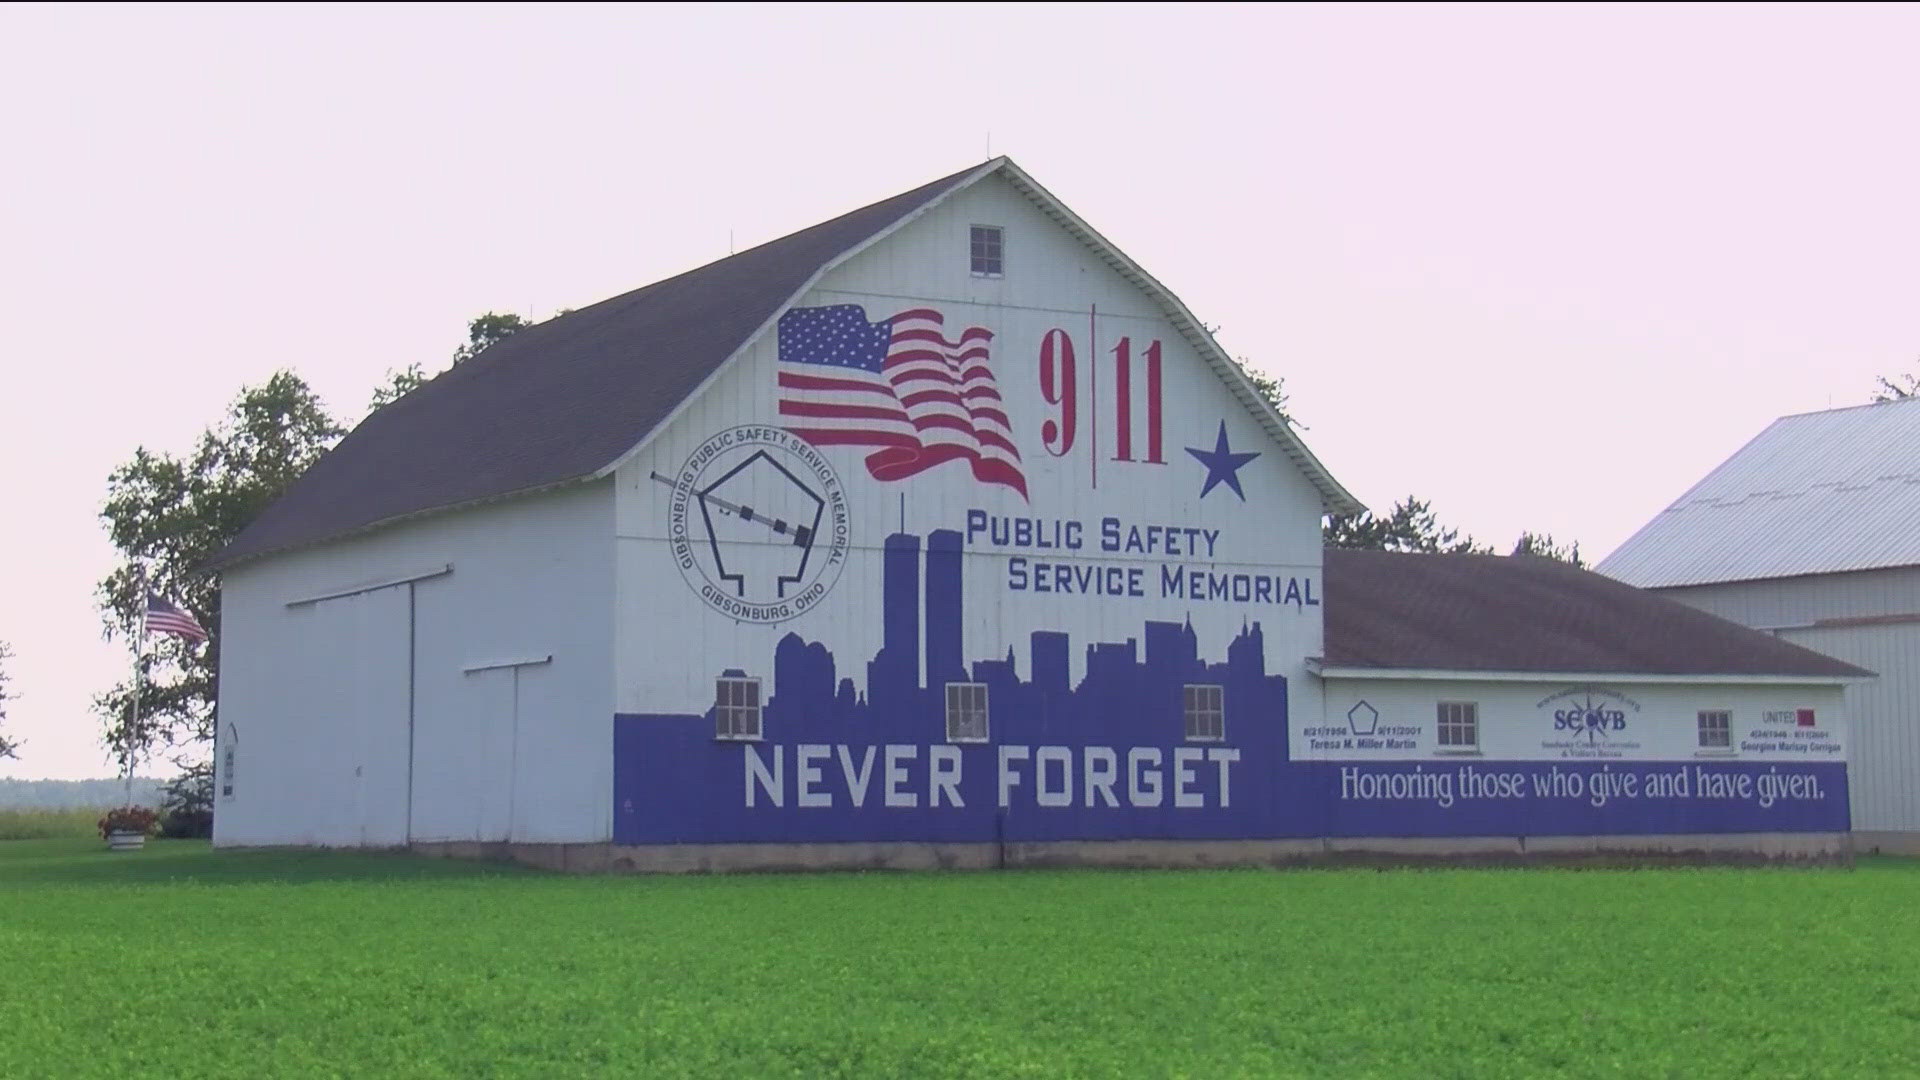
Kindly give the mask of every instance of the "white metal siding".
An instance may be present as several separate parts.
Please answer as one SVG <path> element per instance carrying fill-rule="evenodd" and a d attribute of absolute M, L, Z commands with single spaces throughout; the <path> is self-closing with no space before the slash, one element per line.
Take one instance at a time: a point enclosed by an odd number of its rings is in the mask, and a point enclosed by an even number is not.
<path fill-rule="evenodd" d="M 1815 628 L 1780 631 L 1780 637 L 1877 672 L 1880 678 L 1846 688 L 1848 714 L 1854 718 L 1849 770 L 1854 829 L 1864 831 L 1920 831 L 1920 624 Z"/>
<path fill-rule="evenodd" d="M 608 838 L 611 818 L 613 507 L 611 482 L 600 483 L 408 523 L 338 543 L 244 564 L 223 577 L 222 738 L 234 738 L 237 793 L 217 806 L 217 844 L 387 845 L 412 840 L 514 839 L 523 841 L 590 842 Z M 553 657 L 515 690 L 513 668 L 469 674 L 473 665 L 536 655 Z M 392 580 L 450 564 L 453 572 L 355 595 L 354 585 Z M 292 601 L 344 591 L 350 595 L 288 607 Z"/>
<path fill-rule="evenodd" d="M 216 804 L 218 826 L 236 842 L 387 846 L 405 842 L 408 680 L 406 588 L 402 586 L 301 606 L 267 625 L 251 626 L 243 606 L 229 605 L 236 618 L 226 624 L 222 670 L 221 737 L 234 750 L 235 795 Z M 299 663 L 280 661 L 291 650 Z"/>
<path fill-rule="evenodd" d="M 1664 589 L 1659 594 L 1748 626 L 1764 628 L 1805 625 L 1820 620 L 1920 613 L 1920 569 L 1912 567 Z"/>

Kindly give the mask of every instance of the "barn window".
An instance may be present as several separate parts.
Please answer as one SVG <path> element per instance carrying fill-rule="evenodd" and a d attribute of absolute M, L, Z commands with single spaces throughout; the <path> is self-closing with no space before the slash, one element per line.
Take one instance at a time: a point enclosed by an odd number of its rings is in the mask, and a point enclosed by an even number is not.
<path fill-rule="evenodd" d="M 1702 710 L 1697 713 L 1697 732 L 1698 746 L 1702 749 L 1731 749 L 1731 714 L 1729 710 Z"/>
<path fill-rule="evenodd" d="M 949 742 L 986 742 L 989 738 L 988 705 L 988 687 L 983 683 L 947 683 L 946 688 L 946 720 L 947 738 Z"/>
<path fill-rule="evenodd" d="M 1443 751 L 1477 750 L 1479 746 L 1478 733 L 1477 703 L 1467 702 L 1440 702 L 1437 706 L 1437 746 Z"/>
<path fill-rule="evenodd" d="M 723 739 L 759 739 L 761 735 L 761 711 L 760 680 L 750 678 L 721 678 L 716 682 L 715 723 L 715 737 Z"/>
<path fill-rule="evenodd" d="M 970 245 L 971 271 L 974 275 L 997 278 L 1003 276 L 1004 266 L 1003 230 L 996 226 L 973 225 L 971 229 Z"/>
<path fill-rule="evenodd" d="M 1190 741 L 1220 741 L 1224 739 L 1224 724 L 1223 687 L 1218 685 L 1189 685 L 1184 686 L 1184 716 L 1185 738 Z"/>

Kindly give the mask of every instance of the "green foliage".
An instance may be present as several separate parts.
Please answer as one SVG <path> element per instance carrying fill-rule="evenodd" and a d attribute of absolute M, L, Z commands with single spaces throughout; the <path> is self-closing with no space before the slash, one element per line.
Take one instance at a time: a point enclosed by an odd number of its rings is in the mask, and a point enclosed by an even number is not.
<path fill-rule="evenodd" d="M 1395 505 L 1386 517 L 1377 517 L 1370 510 L 1353 515 L 1330 516 L 1323 528 L 1323 542 L 1330 547 L 1410 552 L 1491 554 L 1492 549 L 1469 536 L 1461 539 L 1458 530 L 1441 526 L 1427 501 L 1410 496 Z"/>
<path fill-rule="evenodd" d="M 304 381 L 283 370 L 260 386 L 244 388 L 223 421 L 203 434 L 193 453 L 183 459 L 142 449 L 110 475 L 102 516 L 122 562 L 97 588 L 108 637 L 131 640 L 144 605 L 140 583 L 186 608 L 211 636 L 202 644 L 169 635 L 150 638 L 142 664 L 143 685 L 137 710 L 130 679 L 95 697 L 95 711 L 106 721 L 108 745 L 123 766 L 160 750 L 181 750 L 209 742 L 215 727 L 219 643 L 217 577 L 203 573 L 205 565 L 345 433 Z M 531 324 L 518 315 L 489 312 L 468 323 L 468 340 L 453 352 L 456 365 Z M 418 363 L 388 375 L 388 384 L 375 390 L 370 410 L 392 402 L 430 379 Z M 0 741 L 0 750 L 11 751 L 13 744 Z"/>
<path fill-rule="evenodd" d="M 1367 510 L 1354 515 L 1330 515 L 1323 524 L 1323 543 L 1330 547 L 1410 552 L 1492 554 L 1494 549 L 1470 536 L 1462 537 L 1458 530 L 1440 525 L 1428 502 L 1409 495 L 1382 518 Z M 1235 360 L 1254 387 L 1288 425 L 1303 427 L 1288 411 L 1289 398 L 1282 378 L 1255 371 L 1243 357 Z M 1556 544 L 1551 535 L 1523 532 L 1512 552 L 1554 558 L 1584 568 L 1577 541 L 1566 547 Z"/>
<path fill-rule="evenodd" d="M 490 311 L 468 322 L 469 340 L 455 349 L 451 362 L 456 365 L 472 358 L 490 346 L 533 324 L 514 313 L 501 314 Z"/>
<path fill-rule="evenodd" d="M 203 572 L 205 565 L 344 433 L 306 383 L 291 372 L 281 371 L 259 386 L 244 388 L 220 423 L 204 432 L 191 455 L 181 458 L 142 449 L 110 475 L 102 516 L 121 562 L 96 588 L 108 637 L 131 643 L 145 606 L 140 584 L 182 606 L 211 634 L 207 642 L 193 642 L 175 635 L 151 635 L 144 651 L 144 682 L 136 723 L 131 682 L 122 683 L 95 698 L 95 707 L 106 723 L 108 744 L 123 765 L 159 749 L 186 746 L 210 739 L 214 724 L 219 646 L 218 580 Z"/>
<path fill-rule="evenodd" d="M 416 362 L 401 370 L 389 370 L 386 384 L 376 388 L 370 400 L 368 408 L 369 413 L 395 401 L 423 385 L 428 381 L 421 364 Z"/>
<path fill-rule="evenodd" d="M 1428 503 L 1411 495 L 1395 505 L 1386 517 L 1377 517 L 1370 512 L 1344 516 L 1330 516 L 1323 527 L 1323 541 L 1327 547 L 1448 554 L 1492 554 L 1495 549 L 1469 536 L 1461 537 L 1458 530 L 1441 526 Z M 1523 532 L 1509 554 L 1516 556 L 1534 556 L 1559 560 L 1580 568 L 1586 567 L 1578 541 L 1563 545 L 1547 533 Z"/>
<path fill-rule="evenodd" d="M 182 772 L 165 785 L 159 821 L 160 835 L 174 839 L 204 839 L 212 836 L 214 806 L 214 767 L 210 761 L 189 763 Z"/>
<path fill-rule="evenodd" d="M 1235 358 L 1243 373 L 1256 390 L 1274 409 L 1281 419 L 1291 425 L 1304 426 L 1298 424 L 1288 411 L 1289 395 L 1284 388 L 1284 377 L 1270 376 L 1251 367 L 1245 358 Z"/>
<path fill-rule="evenodd" d="M 1920 984 L 1912 978 L 1920 925 L 1911 915 L 1920 861 L 1866 861 L 1856 872 L 1766 870 L 1057 872 L 574 878 L 471 863 L 368 854 L 209 851 L 201 842 L 153 841 L 141 852 L 109 854 L 94 840 L 0 844 L 2 1076 L 667 1076 L 1895 1076 L 1920 1074 Z"/>
<path fill-rule="evenodd" d="M 0 723 L 6 719 L 6 704 L 13 696 L 7 689 L 9 678 L 5 662 L 12 657 L 11 647 L 5 642 L 0 642 Z M 0 734 L 0 758 L 17 758 L 17 752 L 21 744 L 16 740 L 9 739 L 4 734 Z"/>
<path fill-rule="evenodd" d="M 1565 545 L 1556 542 L 1551 534 L 1523 532 L 1516 542 L 1510 554 L 1514 556 L 1530 556 L 1548 558 L 1568 563 L 1578 568 L 1585 568 L 1587 564 L 1581 554 L 1579 542 L 1575 541 Z"/>

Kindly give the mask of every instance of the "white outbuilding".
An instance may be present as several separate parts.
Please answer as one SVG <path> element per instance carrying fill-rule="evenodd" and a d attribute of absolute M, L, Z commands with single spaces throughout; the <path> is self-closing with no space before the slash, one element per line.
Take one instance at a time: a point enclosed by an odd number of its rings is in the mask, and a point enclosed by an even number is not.
<path fill-rule="evenodd" d="M 1854 725 L 1849 784 L 1857 848 L 1920 854 L 1920 398 L 1781 417 L 1680 497 L 1599 565 L 1601 573 L 1877 672 L 1879 678 L 1850 683 L 1845 696 Z"/>
<path fill-rule="evenodd" d="M 1636 852 L 1836 856 L 1848 832 L 1844 687 L 1863 670 L 1573 567 L 1544 560 L 1322 551 L 1322 516 L 1360 508 L 1178 298 L 1004 157 L 670 279 L 527 328 L 368 417 L 223 553 L 216 844 L 406 846 L 584 869 L 1263 862 L 1359 851 L 1505 855 Z"/>

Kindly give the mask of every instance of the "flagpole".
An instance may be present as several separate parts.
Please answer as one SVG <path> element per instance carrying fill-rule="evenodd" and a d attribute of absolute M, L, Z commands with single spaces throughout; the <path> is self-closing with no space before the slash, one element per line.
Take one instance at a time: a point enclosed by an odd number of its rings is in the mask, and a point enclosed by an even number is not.
<path fill-rule="evenodd" d="M 134 640 L 134 670 L 132 708 L 129 725 L 125 732 L 126 744 L 125 791 L 124 806 L 131 807 L 135 744 L 134 740 L 139 729 L 140 710 L 143 691 L 143 653 L 146 634 L 147 590 L 144 566 L 136 562 L 136 601 L 139 613 Z"/>

